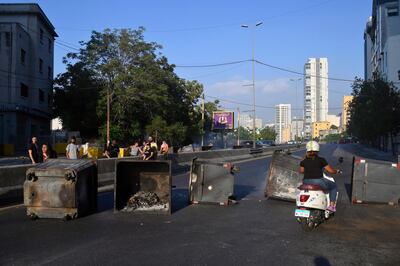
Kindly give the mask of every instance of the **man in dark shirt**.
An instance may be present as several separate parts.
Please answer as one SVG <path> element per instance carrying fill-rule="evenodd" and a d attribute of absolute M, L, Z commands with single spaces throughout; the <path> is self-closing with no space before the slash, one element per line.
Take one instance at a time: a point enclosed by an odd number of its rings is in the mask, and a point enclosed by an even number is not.
<path fill-rule="evenodd" d="M 119 151 L 119 147 L 116 140 L 114 139 L 113 138 L 111 145 L 109 147 L 109 153 L 111 158 L 115 158 L 118 157 Z"/>
<path fill-rule="evenodd" d="M 337 188 L 336 183 L 324 178 L 323 173 L 325 169 L 328 173 L 335 174 L 340 173 L 340 170 L 336 170 L 331 167 L 324 158 L 318 156 L 319 148 L 319 144 L 315 141 L 311 141 L 306 144 L 306 148 L 307 152 L 304 160 L 300 162 L 300 173 L 304 173 L 304 177 L 303 184 L 309 184 L 318 185 L 324 189 L 329 191 L 330 203 L 327 209 L 330 211 L 335 212 L 336 210 L 335 205 L 336 207 Z"/>
<path fill-rule="evenodd" d="M 39 163 L 40 154 L 39 151 L 39 147 L 38 143 L 37 138 L 38 137 L 34 136 L 33 135 L 31 144 L 29 145 L 28 152 L 29 157 L 33 165 L 34 164 Z"/>

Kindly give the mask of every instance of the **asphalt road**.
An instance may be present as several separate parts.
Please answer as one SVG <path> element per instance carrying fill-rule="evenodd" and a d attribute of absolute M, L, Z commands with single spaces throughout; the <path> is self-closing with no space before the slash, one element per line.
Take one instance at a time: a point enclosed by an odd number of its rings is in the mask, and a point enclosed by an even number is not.
<path fill-rule="evenodd" d="M 240 204 L 229 206 L 203 205 L 187 205 L 187 174 L 174 176 L 173 205 L 173 215 L 136 215 L 121 213 L 112 213 L 113 197 L 112 193 L 101 193 L 99 197 L 99 213 L 68 222 L 44 219 L 31 221 L 25 216 L 25 209 L 22 207 L 0 210 L 0 265 L 248 265 L 400 265 L 400 212 L 398 207 L 383 205 L 350 205 L 347 191 L 350 181 L 351 160 L 348 148 L 346 152 L 335 145 L 324 145 L 321 152 L 334 167 L 338 156 L 345 156 L 345 162 L 340 167 L 345 173 L 336 177 L 340 193 L 339 198 L 338 211 L 334 218 L 328 221 L 312 232 L 303 232 L 293 216 L 295 207 L 293 203 L 264 199 L 264 191 L 270 158 L 245 162 L 240 164 L 241 172 L 235 176 L 235 192 Z"/>

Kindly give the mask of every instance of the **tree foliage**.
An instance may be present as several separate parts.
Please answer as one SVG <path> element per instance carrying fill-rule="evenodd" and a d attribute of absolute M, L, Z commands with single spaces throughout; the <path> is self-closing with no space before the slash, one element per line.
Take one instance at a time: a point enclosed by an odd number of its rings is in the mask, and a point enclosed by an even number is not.
<path fill-rule="evenodd" d="M 68 63 L 66 67 L 67 71 L 64 73 L 57 76 L 55 80 L 55 89 L 53 111 L 54 117 L 60 117 L 65 128 L 72 131 L 79 130 L 83 136 L 92 137 L 96 137 L 98 133 L 98 129 L 100 124 L 97 118 L 96 109 L 97 101 L 99 97 L 99 89 L 98 82 L 95 78 L 91 70 L 85 67 L 82 63 L 78 62 L 79 63 L 72 64 Z"/>
<path fill-rule="evenodd" d="M 261 140 L 275 140 L 277 135 L 275 131 L 272 127 L 265 127 L 259 132 L 258 137 L 258 139 Z"/>
<path fill-rule="evenodd" d="M 348 124 L 348 132 L 362 140 L 372 143 L 382 136 L 389 136 L 393 137 L 400 132 L 400 91 L 393 84 L 386 81 L 381 78 L 371 81 L 366 81 L 359 79 L 356 80 L 352 86 L 353 90 L 352 94 L 354 97 L 349 106 L 349 110 L 350 120 Z"/>
<path fill-rule="evenodd" d="M 56 99 L 56 108 L 67 126 L 72 129 L 81 131 L 84 126 L 90 127 L 88 134 L 94 134 L 95 129 L 104 139 L 106 132 L 107 93 L 109 93 L 111 102 L 110 115 L 110 129 L 111 137 L 124 141 L 130 141 L 134 138 L 140 138 L 146 134 L 152 134 L 159 127 L 160 136 L 171 139 L 176 136 L 174 140 L 180 143 L 189 142 L 192 136 L 201 135 L 201 115 L 199 111 L 199 99 L 203 92 L 203 86 L 196 81 L 190 81 L 179 78 L 174 71 L 174 65 L 168 63 L 167 58 L 160 53 L 160 44 L 144 41 L 144 28 L 139 28 L 135 30 L 129 29 L 111 30 L 107 29 L 102 32 L 93 31 L 90 38 L 87 42 L 81 42 L 82 47 L 79 52 L 66 54 L 65 62 L 67 66 L 67 71 L 59 76 L 58 83 L 60 88 L 58 97 Z M 83 98 L 84 104 L 79 99 L 83 87 L 93 87 L 93 82 L 100 89 L 96 90 L 88 90 L 88 97 Z M 67 78 L 71 76 L 79 80 L 83 79 L 88 81 L 83 85 L 77 82 L 72 88 Z M 75 114 L 71 113 L 72 109 L 61 103 L 67 99 L 78 104 L 73 107 Z M 90 121 L 74 124 L 78 117 Z M 208 103 L 205 105 L 213 107 L 215 103 Z M 71 96 L 67 95 L 70 90 Z"/>

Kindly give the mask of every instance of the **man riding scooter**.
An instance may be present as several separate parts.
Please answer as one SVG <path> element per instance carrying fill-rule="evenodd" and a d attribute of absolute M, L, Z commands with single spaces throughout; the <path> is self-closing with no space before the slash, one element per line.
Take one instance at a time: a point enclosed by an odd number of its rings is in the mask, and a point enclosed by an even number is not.
<path fill-rule="evenodd" d="M 306 145 L 306 154 L 304 159 L 300 163 L 300 173 L 304 173 L 304 177 L 303 184 L 315 185 L 319 186 L 325 190 L 329 191 L 329 197 L 330 201 L 329 205 L 327 209 L 332 212 L 336 212 L 336 207 L 337 188 L 336 183 L 325 178 L 324 178 L 323 172 L 324 170 L 331 174 L 337 174 L 342 172 L 331 167 L 323 157 L 319 157 L 319 144 L 315 141 L 309 141 Z"/>

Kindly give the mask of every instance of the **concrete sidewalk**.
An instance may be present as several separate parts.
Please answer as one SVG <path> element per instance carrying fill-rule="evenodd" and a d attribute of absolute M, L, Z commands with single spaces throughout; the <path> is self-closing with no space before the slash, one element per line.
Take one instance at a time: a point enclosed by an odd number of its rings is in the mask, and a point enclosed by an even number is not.
<path fill-rule="evenodd" d="M 344 145 L 338 145 L 338 150 L 341 150 L 342 154 L 341 156 L 352 157 L 355 155 L 366 159 L 382 160 L 383 161 L 397 162 L 397 158 L 394 157 L 391 153 L 380 151 L 378 150 L 362 144 L 348 144 Z"/>

